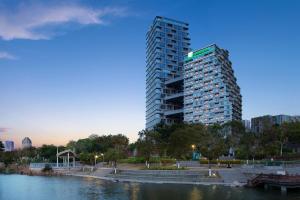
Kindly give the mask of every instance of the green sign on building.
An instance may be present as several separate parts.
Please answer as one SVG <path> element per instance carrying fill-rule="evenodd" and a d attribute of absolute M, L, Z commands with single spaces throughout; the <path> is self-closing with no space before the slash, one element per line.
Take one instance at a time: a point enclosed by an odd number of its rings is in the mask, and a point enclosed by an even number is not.
<path fill-rule="evenodd" d="M 193 59 L 201 57 L 208 53 L 212 52 L 213 50 L 214 52 L 214 47 L 208 47 L 197 51 L 188 53 L 188 56 L 183 60 L 186 62 L 192 61 Z"/>

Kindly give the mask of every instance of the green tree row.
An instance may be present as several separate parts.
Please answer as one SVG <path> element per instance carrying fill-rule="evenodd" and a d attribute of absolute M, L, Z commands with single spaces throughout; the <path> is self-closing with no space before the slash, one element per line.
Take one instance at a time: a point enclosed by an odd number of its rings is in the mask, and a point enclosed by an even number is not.
<path fill-rule="evenodd" d="M 235 152 L 236 158 L 247 159 L 257 158 L 258 159 L 274 157 L 283 157 L 292 154 L 292 150 L 288 144 L 292 143 L 300 145 L 300 122 L 286 123 L 280 126 L 276 125 L 266 129 L 263 133 L 257 134 L 246 131 L 241 122 L 235 121 L 220 125 L 213 125 L 207 126 L 200 124 L 182 124 L 166 125 L 160 124 L 152 130 L 144 130 L 139 132 L 139 138 L 136 143 L 139 154 L 149 160 L 151 156 L 170 157 L 178 159 L 190 159 L 193 151 L 192 146 L 204 156 L 210 159 L 214 159 L 228 155 L 229 149 L 233 148 Z"/>

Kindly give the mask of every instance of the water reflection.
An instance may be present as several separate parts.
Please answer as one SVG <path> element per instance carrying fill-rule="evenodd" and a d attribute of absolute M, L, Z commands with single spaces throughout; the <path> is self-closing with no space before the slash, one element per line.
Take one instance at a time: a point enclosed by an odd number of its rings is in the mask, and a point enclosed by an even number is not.
<path fill-rule="evenodd" d="M 65 177 L 34 177 L 14 175 L 7 176 L 3 175 L 0 175 L 0 199 L 7 200 L 57 200 L 94 200 L 98 199 L 105 200 L 107 199 L 112 200 L 118 199 L 127 200 L 179 200 L 185 199 L 190 200 L 205 200 L 218 199 L 222 200 L 237 199 L 249 200 L 256 199 L 298 199 L 300 200 L 299 193 L 291 193 L 285 197 L 280 195 L 280 191 L 275 190 L 267 192 L 263 190 L 257 190 L 242 188 L 235 188 L 220 186 L 201 186 L 189 185 L 167 184 L 145 184 L 124 182 L 126 183 L 119 182 L 117 183 L 97 179 L 87 178 Z"/>
<path fill-rule="evenodd" d="M 138 195 L 140 191 L 139 184 L 135 183 L 132 184 L 131 195 L 131 199 L 134 200 L 138 200 Z"/>
<path fill-rule="evenodd" d="M 190 196 L 190 200 L 202 200 L 203 198 L 202 192 L 198 187 L 194 186 L 193 185 L 193 189 L 191 191 Z"/>

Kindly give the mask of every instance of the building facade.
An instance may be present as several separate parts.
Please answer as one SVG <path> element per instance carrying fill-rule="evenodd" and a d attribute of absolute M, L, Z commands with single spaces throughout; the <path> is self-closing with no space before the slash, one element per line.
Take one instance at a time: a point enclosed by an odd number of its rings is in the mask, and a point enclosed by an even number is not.
<path fill-rule="evenodd" d="M 163 17 L 157 16 L 154 20 L 147 33 L 146 40 L 147 40 L 146 63 L 146 129 L 151 129 L 156 125 L 160 123 L 171 124 L 169 123 L 180 122 L 183 120 L 183 79 L 182 75 L 183 71 L 183 61 L 184 57 L 190 50 L 189 24 L 187 23 Z"/>
<path fill-rule="evenodd" d="M 266 130 L 271 128 L 272 126 L 276 125 L 280 125 L 286 122 L 300 122 L 300 116 L 279 115 L 272 116 L 270 115 L 265 115 L 265 116 L 256 117 L 251 119 L 251 131 L 255 133 L 262 133 Z"/>
<path fill-rule="evenodd" d="M 242 120 L 242 123 L 245 128 L 246 132 L 250 132 L 251 130 L 251 121 L 249 120 Z"/>
<path fill-rule="evenodd" d="M 229 51 L 220 48 L 214 44 L 187 54 L 184 60 L 184 121 L 190 123 L 202 123 L 208 125 L 216 123 L 222 124 L 231 121 L 236 120 L 240 121 L 242 116 L 242 98 L 239 87 L 232 68 L 232 64 L 229 59 Z"/>
<path fill-rule="evenodd" d="M 4 144 L 4 150 L 5 152 L 9 152 L 14 151 L 14 142 L 9 140 L 7 141 L 6 141 L 2 144 Z"/>
<path fill-rule="evenodd" d="M 31 142 L 30 138 L 26 137 L 22 140 L 22 148 L 24 149 L 33 147 L 32 146 L 32 140 Z"/>

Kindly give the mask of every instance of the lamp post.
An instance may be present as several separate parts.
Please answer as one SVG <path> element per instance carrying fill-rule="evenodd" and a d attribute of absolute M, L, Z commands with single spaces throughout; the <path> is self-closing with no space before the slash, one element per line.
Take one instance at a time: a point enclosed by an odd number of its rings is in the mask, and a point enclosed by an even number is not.
<path fill-rule="evenodd" d="M 191 146 L 193 150 L 193 153 L 195 149 L 195 145 L 193 143 Z"/>
<path fill-rule="evenodd" d="M 208 147 L 208 164 L 209 172 L 209 176 L 213 175 L 212 174 L 211 172 L 210 159 L 210 152 L 211 148 L 209 144 Z"/>
<path fill-rule="evenodd" d="M 99 154 L 103 157 L 103 163 L 104 161 L 104 154 L 103 153 Z"/>
<path fill-rule="evenodd" d="M 195 148 L 196 147 L 193 143 L 191 146 L 193 151 L 192 154 L 192 160 L 194 160 L 194 156 Z"/>
<path fill-rule="evenodd" d="M 96 163 L 97 161 L 98 155 L 95 155 L 95 165 L 96 167 Z"/>

